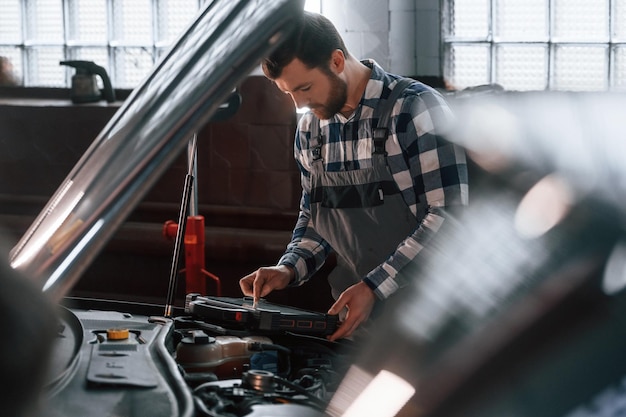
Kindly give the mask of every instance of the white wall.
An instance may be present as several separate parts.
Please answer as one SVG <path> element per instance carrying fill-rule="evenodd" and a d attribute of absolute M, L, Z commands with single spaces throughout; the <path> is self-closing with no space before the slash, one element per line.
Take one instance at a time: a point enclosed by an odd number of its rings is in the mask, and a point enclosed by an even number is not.
<path fill-rule="evenodd" d="M 417 61 L 415 75 L 428 76 L 436 76 L 441 77 L 443 73 L 442 68 L 441 41 L 441 4 L 440 0 L 415 0 L 416 6 L 415 25 L 416 45 L 415 43 Z"/>
<path fill-rule="evenodd" d="M 440 0 L 321 0 L 321 10 L 336 26 L 346 42 L 348 50 L 358 58 L 372 58 L 389 71 L 402 75 L 441 76 L 440 41 Z"/>

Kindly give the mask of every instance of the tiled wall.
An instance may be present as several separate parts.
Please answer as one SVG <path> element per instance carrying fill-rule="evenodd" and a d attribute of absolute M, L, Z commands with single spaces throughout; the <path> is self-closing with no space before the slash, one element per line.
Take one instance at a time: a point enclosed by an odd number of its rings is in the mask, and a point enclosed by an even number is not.
<path fill-rule="evenodd" d="M 263 76 L 250 76 L 238 87 L 242 97 L 242 106 L 231 119 L 207 124 L 198 134 L 198 213 L 206 219 L 205 269 L 221 278 L 223 295 L 241 296 L 237 280 L 258 267 L 275 264 L 289 240 L 297 214 L 300 195 L 299 174 L 294 163 L 292 147 L 297 115 L 291 100 Z M 104 104 L 75 106 L 64 100 L 37 101 L 0 99 L 0 203 L 0 242 L 9 247 L 15 244 L 117 108 Z M 156 302 L 165 300 L 172 261 L 173 242 L 163 236 L 164 222 L 177 219 L 187 165 L 187 155 L 184 151 L 141 202 L 76 285 L 73 293 L 80 296 L 111 294 L 118 298 Z M 326 311 L 330 304 L 330 293 L 323 277 L 306 286 L 275 293 L 272 301 Z M 184 273 L 178 277 L 177 295 L 179 299 L 185 295 Z"/>
<path fill-rule="evenodd" d="M 279 91 L 269 80 L 261 76 L 251 76 L 244 81 L 240 87 L 242 98 L 241 108 L 232 118 L 225 121 L 210 123 L 198 133 L 198 201 L 200 205 L 220 205 L 273 210 L 279 213 L 296 211 L 300 193 L 299 178 L 293 157 L 293 136 L 295 131 L 296 117 L 295 109 L 289 97 Z M 178 191 L 182 186 L 187 167 L 186 155 L 182 155 L 172 168 L 147 196 L 146 201 L 170 201 L 174 198 L 179 198 Z"/>
<path fill-rule="evenodd" d="M 279 218 L 287 218 L 290 225 L 297 212 L 300 194 L 299 175 L 294 161 L 292 148 L 296 122 L 296 113 L 291 100 L 263 76 L 250 76 L 238 87 L 243 100 L 239 111 L 228 120 L 208 123 L 198 134 L 197 186 L 199 214 L 206 215 L 203 211 L 224 213 L 230 210 L 239 213 L 239 221 L 248 213 L 252 216 L 262 213 Z M 71 105 L 67 100 L 48 100 L 0 99 L 0 145 L 4 151 L 0 153 L 0 200 L 6 201 L 0 210 L 2 214 L 11 213 L 34 217 L 54 192 L 107 122 L 117 110 L 118 106 L 103 105 Z M 183 152 L 146 196 L 131 218 L 140 221 L 155 221 L 162 212 L 176 214 L 188 165 L 187 153 Z M 220 226 L 241 226 L 227 222 L 225 215 L 217 219 L 207 218 L 207 222 Z M 30 210 L 25 210 L 25 201 L 30 203 Z M 275 227 L 284 228 L 287 223 L 282 223 Z"/>

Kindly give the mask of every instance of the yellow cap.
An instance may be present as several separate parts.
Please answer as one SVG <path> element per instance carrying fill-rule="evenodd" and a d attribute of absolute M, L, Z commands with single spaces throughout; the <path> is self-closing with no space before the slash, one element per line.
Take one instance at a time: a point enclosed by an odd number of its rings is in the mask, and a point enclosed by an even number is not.
<path fill-rule="evenodd" d="M 107 338 L 110 340 L 124 340 L 129 338 L 129 330 L 127 329 L 108 329 L 107 332 Z"/>

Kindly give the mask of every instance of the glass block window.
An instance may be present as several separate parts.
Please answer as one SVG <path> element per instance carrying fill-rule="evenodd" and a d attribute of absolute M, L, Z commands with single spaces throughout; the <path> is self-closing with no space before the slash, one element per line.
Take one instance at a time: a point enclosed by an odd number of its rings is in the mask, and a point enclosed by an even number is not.
<path fill-rule="evenodd" d="M 69 87 L 75 70 L 69 66 L 60 65 L 60 61 L 73 60 L 91 61 L 105 69 L 115 88 L 131 89 L 137 86 L 150 72 L 155 64 L 192 21 L 202 6 L 213 0 L 0 0 L 0 57 L 4 57 L 9 63 L 14 77 L 20 85 L 28 87 Z M 305 9 L 320 12 L 321 0 L 306 0 Z"/>
<path fill-rule="evenodd" d="M 209 0 L 2 0 L 2 10 L 0 14 L 0 55 L 9 60 L 15 77 L 21 85 L 29 87 L 69 87 L 75 70 L 71 67 L 59 65 L 61 60 L 80 60 L 91 61 L 105 68 L 114 87 L 132 89 L 149 73 L 159 57 L 192 21 L 201 6 Z"/>
<path fill-rule="evenodd" d="M 492 83 L 501 84 L 505 89 L 518 91 L 541 90 L 594 91 L 621 90 L 626 89 L 626 0 L 444 0 L 442 16 L 444 60 L 444 77 L 448 85 L 457 89 Z"/>

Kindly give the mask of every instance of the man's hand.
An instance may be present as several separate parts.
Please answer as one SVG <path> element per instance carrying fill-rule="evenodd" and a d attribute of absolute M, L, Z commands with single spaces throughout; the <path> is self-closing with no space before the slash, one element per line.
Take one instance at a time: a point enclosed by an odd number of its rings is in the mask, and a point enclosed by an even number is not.
<path fill-rule="evenodd" d="M 256 300 L 266 296 L 272 291 L 276 289 L 284 289 L 291 281 L 294 277 L 294 271 L 287 266 L 281 265 L 282 266 L 262 267 L 250 274 L 239 280 L 240 287 L 244 295 L 251 296 Z"/>
<path fill-rule="evenodd" d="M 361 324 L 368 319 L 376 301 L 376 297 L 372 290 L 362 281 L 353 285 L 344 291 L 329 310 L 327 314 L 338 314 L 343 308 L 347 308 L 347 314 L 344 320 L 336 331 L 332 335 L 328 336 L 328 340 L 333 341 L 340 338 L 349 337 L 357 328 Z"/>

